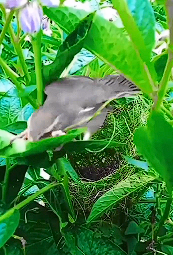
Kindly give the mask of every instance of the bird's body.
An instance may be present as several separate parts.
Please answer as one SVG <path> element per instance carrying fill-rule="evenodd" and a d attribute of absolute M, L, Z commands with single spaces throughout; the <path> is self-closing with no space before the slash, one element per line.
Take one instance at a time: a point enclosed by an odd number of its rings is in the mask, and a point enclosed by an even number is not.
<path fill-rule="evenodd" d="M 107 113 L 105 108 L 100 115 L 90 121 L 94 114 L 102 107 L 105 102 L 118 98 L 127 97 L 136 94 L 140 91 L 136 86 L 121 75 L 112 75 L 102 79 L 92 79 L 88 77 L 78 76 L 73 76 L 69 78 L 63 78 L 49 85 L 45 89 L 45 93 L 47 97 L 43 105 L 38 110 L 34 112 L 29 121 L 28 126 L 28 139 L 32 141 L 36 141 L 47 137 L 51 137 L 60 132 L 64 132 L 72 127 L 75 128 L 87 125 L 92 134 L 103 124 Z"/>

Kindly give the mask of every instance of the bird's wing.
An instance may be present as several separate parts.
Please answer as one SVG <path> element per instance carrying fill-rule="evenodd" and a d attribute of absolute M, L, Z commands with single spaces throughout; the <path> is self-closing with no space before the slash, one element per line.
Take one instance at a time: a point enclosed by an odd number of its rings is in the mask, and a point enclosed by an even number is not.
<path fill-rule="evenodd" d="M 106 77 L 101 79 L 98 79 L 98 83 L 99 81 L 105 89 L 110 94 L 106 95 L 108 96 L 108 99 L 107 100 L 120 98 L 125 97 L 129 97 L 133 95 L 135 95 L 140 92 L 140 90 L 134 83 L 127 79 L 122 75 L 110 75 Z"/>

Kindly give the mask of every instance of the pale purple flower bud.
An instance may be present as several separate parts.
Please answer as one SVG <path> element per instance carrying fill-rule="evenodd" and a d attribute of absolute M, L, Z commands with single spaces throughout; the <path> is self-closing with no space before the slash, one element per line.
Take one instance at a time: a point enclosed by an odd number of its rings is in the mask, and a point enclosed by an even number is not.
<path fill-rule="evenodd" d="M 41 2 L 43 6 L 52 7 L 58 7 L 60 4 L 60 0 L 41 0 Z"/>
<path fill-rule="evenodd" d="M 43 16 L 43 13 L 42 9 L 37 2 L 33 1 L 35 2 L 31 2 L 25 7 L 20 11 L 20 20 L 21 26 L 24 32 L 32 34 L 38 32 L 41 28 L 41 24 Z"/>
<path fill-rule="evenodd" d="M 19 8 L 25 5 L 26 3 L 27 5 L 28 0 L 6 0 L 5 3 L 5 7 L 8 9 L 12 9 Z"/>

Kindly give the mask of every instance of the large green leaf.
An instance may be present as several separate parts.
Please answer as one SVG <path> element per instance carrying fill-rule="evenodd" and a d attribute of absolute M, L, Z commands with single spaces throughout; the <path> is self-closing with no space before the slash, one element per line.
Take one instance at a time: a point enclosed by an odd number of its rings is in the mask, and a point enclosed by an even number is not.
<path fill-rule="evenodd" d="M 27 243 L 26 244 L 26 254 L 29 255 L 65 255 L 62 245 L 61 240 L 62 236 L 60 232 L 60 224 L 58 218 L 49 208 L 41 206 L 37 203 L 33 202 L 25 207 L 21 212 L 21 219 L 20 224 L 24 238 L 26 238 Z M 17 245 L 18 241 L 14 240 L 13 243 Z M 27 224 L 25 223 L 27 218 Z"/>
<path fill-rule="evenodd" d="M 114 66 L 122 72 L 135 83 L 145 92 L 149 94 L 152 92 L 152 86 L 151 86 L 148 74 L 146 72 L 146 65 L 142 60 L 125 32 L 121 29 L 117 27 L 114 23 L 107 20 L 101 15 L 101 11 L 98 11 L 95 16 L 94 20 L 85 42 L 85 47 L 95 54 L 101 59 L 105 62 L 110 64 Z"/>
<path fill-rule="evenodd" d="M 96 12 L 90 29 L 84 43 L 84 47 L 86 48 L 96 55 L 102 60 L 123 73 L 131 80 L 137 85 L 145 92 L 149 94 L 152 93 L 153 89 L 151 84 L 151 79 L 149 71 L 147 73 L 146 70 L 147 66 L 142 60 L 140 56 L 136 50 L 136 46 L 129 40 L 129 36 L 120 28 L 118 28 L 114 22 L 110 22 L 109 19 L 105 19 L 103 15 L 107 8 L 103 8 L 103 9 Z M 49 17 L 52 19 L 61 27 L 67 32 L 70 33 L 72 28 L 72 24 L 75 26 L 76 23 L 80 21 L 79 11 L 69 7 L 69 8 L 64 11 L 64 7 L 59 7 L 58 10 L 59 16 L 51 15 L 52 9 L 49 12 Z M 82 9 L 81 14 L 86 15 Z"/>
<path fill-rule="evenodd" d="M 10 133 L 6 132 L 7 131 L 0 130 L 0 155 L 3 157 L 15 157 L 28 156 L 44 152 L 47 150 L 52 150 L 58 147 L 63 144 L 67 143 L 71 141 L 76 137 L 82 133 L 86 131 L 86 128 L 80 128 L 82 129 L 73 130 L 69 131 L 66 135 L 58 137 L 52 138 L 48 138 L 40 141 L 34 142 L 24 141 L 26 140 L 21 139 L 17 139 L 11 144 L 10 145 L 11 138 L 12 140 L 15 136 Z"/>
<path fill-rule="evenodd" d="M 120 247 L 104 237 L 100 236 L 98 236 L 98 233 L 86 228 L 75 228 L 71 230 L 72 231 L 67 230 L 65 235 L 66 243 L 68 246 L 70 250 L 71 254 L 80 255 L 84 255 L 82 254 L 89 255 L 117 255 L 126 255 L 126 251 L 125 253 Z"/>
<path fill-rule="evenodd" d="M 114 6 L 117 10 L 132 41 L 144 62 L 149 62 L 151 57 L 151 52 L 154 46 L 155 42 L 155 21 L 154 12 L 149 1 L 147 0 L 114 0 L 112 1 Z"/>
<path fill-rule="evenodd" d="M 152 173 L 140 172 L 128 177 L 124 180 L 121 181 L 111 189 L 98 199 L 94 205 L 90 214 L 87 220 L 88 223 L 96 219 L 109 209 L 126 197 L 130 194 L 137 191 L 148 184 L 150 182 L 157 178 L 157 175 L 156 175 Z"/>
<path fill-rule="evenodd" d="M 70 63 L 73 59 L 76 54 L 81 50 L 84 44 L 84 41 L 91 26 L 93 17 L 94 14 L 89 14 L 87 17 L 80 22 L 75 30 L 67 37 L 63 43 L 59 48 L 57 55 L 54 61 L 54 62 L 49 65 L 44 66 L 43 70 L 43 74 L 44 80 L 46 84 L 50 84 L 50 83 L 58 78 L 62 72 Z"/>
<path fill-rule="evenodd" d="M 146 127 L 142 127 L 137 130 L 134 137 L 134 141 L 140 153 L 143 154 L 152 167 L 157 171 L 167 184 L 168 190 L 171 194 L 173 186 L 172 164 L 173 166 L 173 128 L 170 123 L 166 121 L 162 113 L 153 111 L 148 120 Z"/>
<path fill-rule="evenodd" d="M 2 221 L 0 219 L 0 248 L 6 243 L 9 238 L 13 235 L 15 231 L 18 226 L 20 218 L 20 215 L 18 210 L 15 210 L 13 214 L 9 215 L 9 217 Z"/>

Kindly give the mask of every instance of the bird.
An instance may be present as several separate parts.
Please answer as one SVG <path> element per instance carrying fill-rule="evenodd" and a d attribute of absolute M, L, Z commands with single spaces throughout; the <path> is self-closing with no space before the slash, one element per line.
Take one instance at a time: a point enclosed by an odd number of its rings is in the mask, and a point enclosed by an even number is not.
<path fill-rule="evenodd" d="M 137 86 L 122 75 L 110 75 L 104 78 L 92 78 L 85 76 L 72 76 L 58 79 L 58 80 L 45 87 L 46 100 L 42 106 L 32 114 L 29 120 L 27 129 L 24 133 L 27 140 L 32 141 L 37 141 L 51 137 L 65 135 L 68 130 L 81 127 L 87 127 L 88 130 L 84 136 L 84 141 L 90 138 L 92 134 L 96 132 L 104 122 L 108 112 L 106 107 L 109 102 L 115 99 L 132 96 L 137 94 L 141 91 Z"/>

